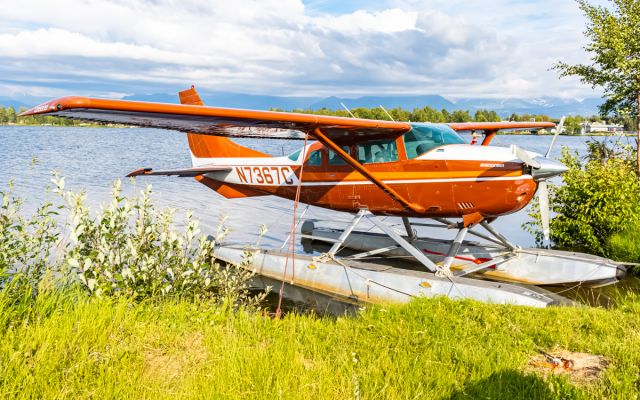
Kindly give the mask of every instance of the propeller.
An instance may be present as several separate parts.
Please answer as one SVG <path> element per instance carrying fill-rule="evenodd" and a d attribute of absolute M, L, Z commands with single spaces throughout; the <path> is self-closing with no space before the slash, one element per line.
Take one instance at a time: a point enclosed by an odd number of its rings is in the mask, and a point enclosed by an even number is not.
<path fill-rule="evenodd" d="M 549 199 L 547 182 L 544 180 L 539 182 L 538 187 L 538 200 L 543 231 L 544 240 L 548 242 L 550 239 L 550 218 Z"/>
<path fill-rule="evenodd" d="M 544 240 L 548 242 L 550 239 L 550 211 L 548 186 L 545 178 L 541 178 L 538 182 L 538 200 L 543 231 Z M 540 169 L 542 165 L 539 161 L 534 159 L 525 151 L 516 145 L 511 145 L 511 151 L 513 155 L 527 165 L 535 169 Z M 545 159 L 549 157 L 558 135 L 562 132 L 565 120 L 565 117 L 563 116 L 556 128 L 556 132 L 553 137 L 545 156 Z"/>
<path fill-rule="evenodd" d="M 564 122 L 566 117 L 564 116 L 563 116 L 560 121 L 558 125 L 556 127 L 556 132 L 553 137 L 548 149 L 545 155 L 545 158 L 549 158 L 552 149 L 554 145 L 558 135 L 563 131 Z"/>

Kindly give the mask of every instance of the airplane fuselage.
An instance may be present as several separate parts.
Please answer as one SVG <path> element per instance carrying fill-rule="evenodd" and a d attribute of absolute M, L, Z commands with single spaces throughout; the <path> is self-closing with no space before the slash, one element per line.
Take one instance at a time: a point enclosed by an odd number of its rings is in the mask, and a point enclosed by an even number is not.
<path fill-rule="evenodd" d="M 425 209 L 424 215 L 412 212 L 388 196 L 370 181 L 347 165 L 333 165 L 328 157 L 329 153 L 320 143 L 313 143 L 296 157 L 248 158 L 220 158 L 198 159 L 199 165 L 217 165 L 230 167 L 228 171 L 209 173 L 196 179 L 202 183 L 220 192 L 221 184 L 227 189 L 226 197 L 244 197 L 242 193 L 273 195 L 294 200 L 299 184 L 301 190 L 300 201 L 311 205 L 343 211 L 352 212 L 365 208 L 376 214 L 421 217 L 459 217 L 477 212 L 488 218 L 512 213 L 521 209 L 531 200 L 538 186 L 532 175 L 527 174 L 521 161 L 514 158 L 509 149 L 501 147 L 458 144 L 440 146 L 409 161 L 402 153 L 395 162 L 371 162 L 365 165 L 374 175 L 410 201 L 420 205 Z M 317 150 L 321 155 L 312 162 L 311 157 Z M 227 194 L 234 191 L 238 192 L 237 196 Z"/>

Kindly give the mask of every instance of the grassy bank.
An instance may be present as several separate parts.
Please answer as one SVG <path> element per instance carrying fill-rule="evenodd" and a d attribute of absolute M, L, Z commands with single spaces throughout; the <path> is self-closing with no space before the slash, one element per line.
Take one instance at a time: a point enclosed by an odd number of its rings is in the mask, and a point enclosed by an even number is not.
<path fill-rule="evenodd" d="M 102 299 L 56 292 L 40 296 L 31 307 L 0 304 L 0 398 L 277 398 L 340 399 L 354 398 L 356 382 L 362 399 L 465 398 L 520 399 L 565 398 L 635 398 L 640 387 L 640 300 L 630 300 L 615 309 L 574 308 L 534 309 L 443 300 L 421 300 L 407 306 L 368 309 L 358 317 L 326 318 L 291 313 L 277 321 L 252 312 L 228 311 L 223 307 L 173 299 L 130 304 L 121 299 Z M 607 356 L 611 363 L 600 380 L 589 384 L 575 384 L 562 375 L 545 378 L 526 372 L 530 356 L 557 347 Z"/>
<path fill-rule="evenodd" d="M 0 398 L 109 398 L 350 399 L 455 399 L 634 398 L 640 387 L 640 298 L 629 297 L 611 309 L 577 307 L 542 310 L 445 300 L 419 300 L 409 305 L 368 309 L 354 317 L 329 318 L 290 313 L 278 321 L 262 315 L 259 310 L 261 298 L 248 290 L 249 272 L 221 267 L 213 255 L 213 243 L 200 232 L 198 223 L 188 212 L 180 225 L 173 224 L 175 210 L 155 208 L 150 186 L 130 198 L 122 195 L 120 182 L 114 182 L 110 203 L 93 212 L 86 205 L 84 193 L 64 190 L 64 178 L 53 176 L 52 203 L 43 203 L 30 217 L 21 214 L 22 201 L 12 195 L 11 184 L 0 196 Z M 555 353 L 561 349 L 604 356 L 610 364 L 599 379 L 587 384 L 561 374 L 544 378 L 531 371 L 530 358 L 544 351 Z M 222 238 L 226 230 L 223 219 L 216 237 Z"/>

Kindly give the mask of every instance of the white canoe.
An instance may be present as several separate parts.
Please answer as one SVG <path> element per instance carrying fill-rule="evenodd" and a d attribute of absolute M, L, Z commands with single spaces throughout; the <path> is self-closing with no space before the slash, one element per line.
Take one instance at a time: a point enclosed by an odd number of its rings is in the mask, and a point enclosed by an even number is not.
<path fill-rule="evenodd" d="M 608 259 L 587 254 L 554 250 L 528 248 L 511 250 L 502 247 L 470 241 L 464 241 L 451 269 L 456 273 L 473 268 L 477 265 L 492 260 L 496 263 L 473 273 L 477 276 L 498 281 L 524 283 L 534 285 L 572 285 L 576 284 L 593 285 L 604 285 L 616 282 L 625 275 L 626 270 L 623 266 Z M 394 246 L 395 242 L 387 236 L 382 234 L 358 232 L 354 231 L 344 243 L 344 247 L 363 252 Z M 435 263 L 441 263 L 449 250 L 450 242 L 432 238 L 419 238 L 412 243 Z M 305 228 L 303 224 L 303 238 L 324 241 L 332 243 L 340 236 L 341 231 L 323 228 L 315 228 L 310 224 Z M 412 260 L 404 249 L 400 247 L 384 253 L 385 256 L 400 257 Z"/>
<path fill-rule="evenodd" d="M 490 303 L 542 307 L 553 305 L 572 304 L 569 300 L 540 288 L 530 287 L 459 277 L 449 278 L 436 276 L 432 273 L 395 268 L 383 265 L 354 262 L 319 261 L 313 257 L 296 254 L 294 265 L 286 253 L 260 249 L 253 249 L 248 251 L 246 247 L 219 246 L 214 250 L 217 258 L 228 263 L 242 266 L 258 274 L 258 281 L 265 285 L 285 281 L 289 288 L 302 289 L 328 296 L 343 302 L 372 304 L 405 303 L 416 297 L 446 296 L 453 299 L 471 299 Z"/>

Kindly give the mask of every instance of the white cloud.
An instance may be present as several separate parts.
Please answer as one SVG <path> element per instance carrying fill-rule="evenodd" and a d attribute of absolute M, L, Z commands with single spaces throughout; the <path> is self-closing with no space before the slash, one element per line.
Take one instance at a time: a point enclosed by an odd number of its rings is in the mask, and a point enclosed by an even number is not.
<path fill-rule="evenodd" d="M 143 90 L 152 91 L 185 86 L 192 83 L 214 90 L 270 94 L 327 95 L 398 93 L 439 94 L 454 97 L 532 97 L 547 94 L 585 97 L 591 91 L 573 80 L 557 80 L 557 73 L 547 69 L 557 60 L 581 61 L 581 20 L 575 6 L 542 0 L 537 3 L 505 0 L 470 2 L 434 0 L 425 9 L 424 2 L 399 2 L 375 11 L 359 10 L 339 15 L 312 13 L 298 0 L 179 1 L 175 0 L 59 0 L 52 2 L 41 0 L 24 0 L 4 7 L 0 17 L 0 81 L 6 88 L 22 86 L 28 91 L 85 91 L 93 84 L 100 93 Z"/>

